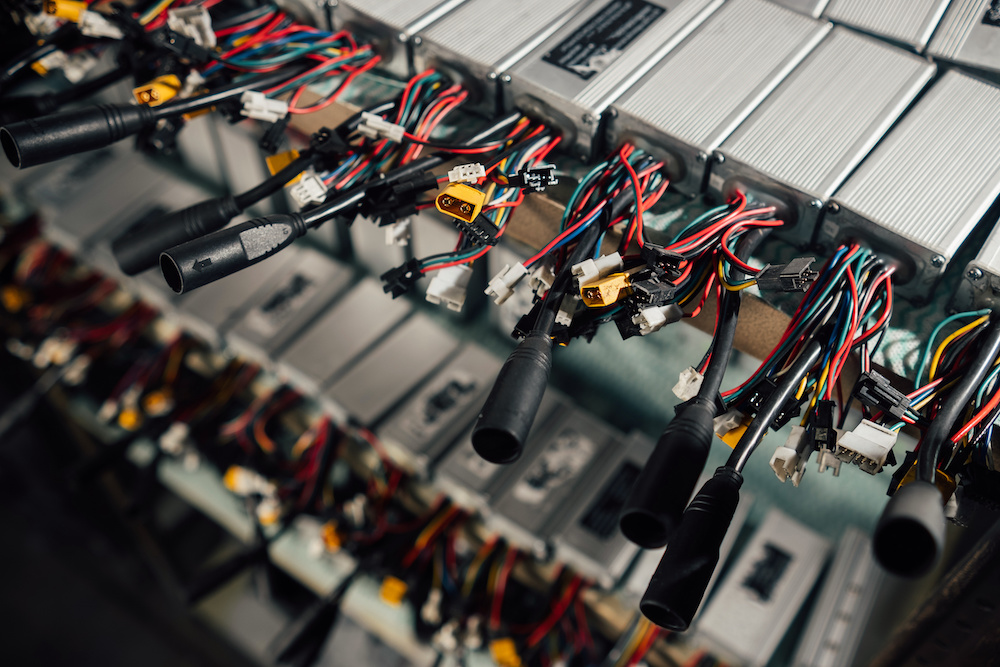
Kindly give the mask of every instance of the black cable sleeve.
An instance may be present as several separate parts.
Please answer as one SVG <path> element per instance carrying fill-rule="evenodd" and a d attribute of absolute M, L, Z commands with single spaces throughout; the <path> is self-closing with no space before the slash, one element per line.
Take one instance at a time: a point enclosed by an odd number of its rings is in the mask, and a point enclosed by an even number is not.
<path fill-rule="evenodd" d="M 178 100 L 173 100 L 152 109 L 155 119 L 168 118 L 203 109 L 240 95 L 244 92 L 253 90 L 258 91 L 276 86 L 302 73 L 312 66 L 308 63 L 297 63 L 272 72 L 248 76 L 204 94 Z"/>
<path fill-rule="evenodd" d="M 318 156 L 312 151 L 306 150 L 286 166 L 267 179 L 245 192 L 234 197 L 235 202 L 241 211 L 252 205 L 277 192 L 289 181 L 314 164 Z"/>
<path fill-rule="evenodd" d="M 714 402 L 721 388 L 725 373 L 731 356 L 737 327 L 742 291 L 726 291 L 722 301 L 719 324 L 711 349 L 711 356 L 698 395 L 701 398 Z M 747 261 L 759 245 L 768 235 L 770 228 L 758 228 L 746 233 L 740 240 L 735 254 L 743 261 Z M 746 274 L 737 269 L 740 274 Z"/>
<path fill-rule="evenodd" d="M 930 424 L 921 441 L 917 464 L 917 479 L 933 483 L 935 479 L 935 470 L 942 446 L 949 437 L 958 419 L 967 406 L 1000 353 L 1000 318 L 994 315 L 987 331 L 983 334 L 982 345 L 975 359 L 958 384 L 942 403 L 940 411 Z"/>
<path fill-rule="evenodd" d="M 775 389 L 760 408 L 756 417 L 747 428 L 726 463 L 726 467 L 741 472 L 750 456 L 759 444 L 767 429 L 777 416 L 811 367 L 817 363 L 822 353 L 822 345 L 817 341 L 812 339 L 782 378 Z"/>

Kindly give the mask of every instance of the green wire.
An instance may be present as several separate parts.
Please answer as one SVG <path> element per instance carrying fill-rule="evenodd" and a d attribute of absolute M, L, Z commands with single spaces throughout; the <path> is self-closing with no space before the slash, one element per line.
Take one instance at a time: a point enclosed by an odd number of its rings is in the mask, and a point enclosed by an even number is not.
<path fill-rule="evenodd" d="M 932 332 L 928 341 L 914 380 L 916 387 L 922 386 L 920 380 L 924 373 L 932 355 L 933 345 L 934 341 L 944 327 L 955 320 L 967 317 L 980 317 L 991 313 L 991 309 L 982 309 L 975 311 L 969 311 L 955 314 L 946 318 L 939 323 Z"/>

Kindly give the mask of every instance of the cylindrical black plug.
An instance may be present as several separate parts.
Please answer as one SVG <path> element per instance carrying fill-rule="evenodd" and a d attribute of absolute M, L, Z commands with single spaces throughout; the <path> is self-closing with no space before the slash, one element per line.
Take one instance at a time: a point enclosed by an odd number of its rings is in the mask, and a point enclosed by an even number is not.
<path fill-rule="evenodd" d="M 181 294 L 223 278 L 268 258 L 288 246 L 307 231 L 302 218 L 297 214 L 268 216 L 223 229 L 165 251 L 160 256 L 160 268 L 167 283 L 174 292 Z"/>
<path fill-rule="evenodd" d="M 155 120 L 153 110 L 144 105 L 122 105 L 102 104 L 13 123 L 0 128 L 0 142 L 7 157 L 13 166 L 20 168 L 29 167 L 59 159 L 71 155 L 105 147 L 150 126 Z"/>
<path fill-rule="evenodd" d="M 679 526 L 673 535 L 640 603 L 640 610 L 651 621 L 661 627 L 675 631 L 687 631 L 703 599 L 720 557 L 720 547 L 726 535 L 739 502 L 739 492 L 743 479 L 740 473 L 729 467 L 720 467 L 698 493 L 684 513 Z"/>
<path fill-rule="evenodd" d="M 478 454 L 488 461 L 499 464 L 512 463 L 520 457 L 527 436 L 538 410 L 546 388 L 552 361 L 552 342 L 548 335 L 539 331 L 533 331 L 521 341 L 505 362 L 481 411 L 472 434 L 472 443 Z"/>
<path fill-rule="evenodd" d="M 938 561 L 943 551 L 945 538 L 945 518 L 941 492 L 934 484 L 918 480 L 899 488 L 886 505 L 874 532 L 873 549 L 877 559 L 884 569 L 898 576 L 914 578 L 928 573 Z"/>
<path fill-rule="evenodd" d="M 242 211 L 232 195 L 228 195 L 199 203 L 127 232 L 113 241 L 112 250 L 121 270 L 128 275 L 134 275 L 157 266 L 160 254 L 167 250 L 220 229 Z"/>
<path fill-rule="evenodd" d="M 713 435 L 713 420 L 717 409 L 711 401 L 696 396 L 685 408 L 682 413 L 668 424 L 630 493 L 619 518 L 620 529 L 629 540 L 645 549 L 664 547 L 677 525 L 707 461 Z"/>

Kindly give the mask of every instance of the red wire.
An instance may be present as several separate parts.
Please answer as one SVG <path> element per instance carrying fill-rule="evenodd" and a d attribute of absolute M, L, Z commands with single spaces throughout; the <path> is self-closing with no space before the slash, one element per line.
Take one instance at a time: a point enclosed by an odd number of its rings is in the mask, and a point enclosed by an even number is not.
<path fill-rule="evenodd" d="M 552 629 L 559 620 L 566 612 L 570 605 L 573 601 L 583 581 L 578 575 L 575 575 L 563 593 L 556 605 L 553 606 L 548 616 L 529 636 L 527 640 L 527 647 L 533 647 L 539 643 Z"/>
<path fill-rule="evenodd" d="M 490 628 L 497 629 L 500 627 L 502 604 L 508 577 L 514 566 L 519 555 L 518 549 L 511 547 L 506 554 L 505 559 L 499 573 L 491 604 L 490 623 Z"/>

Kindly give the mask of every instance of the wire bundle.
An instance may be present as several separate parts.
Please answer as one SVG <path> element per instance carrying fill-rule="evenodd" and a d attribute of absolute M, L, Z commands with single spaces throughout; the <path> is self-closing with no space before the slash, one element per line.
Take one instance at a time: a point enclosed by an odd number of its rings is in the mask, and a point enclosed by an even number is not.
<path fill-rule="evenodd" d="M 878 347 L 889 324 L 893 308 L 892 276 L 894 269 L 872 252 L 856 243 L 840 246 L 826 263 L 794 313 L 779 343 L 745 383 L 722 394 L 727 406 L 751 414 L 797 359 L 810 341 L 817 341 L 821 347 L 819 359 L 800 380 L 792 400 L 796 407 L 785 406 L 775 428 L 785 423 L 808 402 L 808 409 L 800 424 L 812 432 L 820 422 L 833 421 L 832 408 L 839 404 L 841 427 L 846 418 L 847 408 L 841 392 L 840 379 L 851 351 L 859 351 L 863 373 L 871 369 L 871 356 Z"/>

